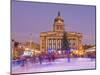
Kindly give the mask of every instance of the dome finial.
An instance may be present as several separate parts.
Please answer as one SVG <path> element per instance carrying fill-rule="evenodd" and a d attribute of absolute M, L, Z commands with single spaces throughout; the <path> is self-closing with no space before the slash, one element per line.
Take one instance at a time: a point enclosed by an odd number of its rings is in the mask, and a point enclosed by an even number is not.
<path fill-rule="evenodd" d="M 60 11 L 58 11 L 58 16 L 60 16 Z"/>

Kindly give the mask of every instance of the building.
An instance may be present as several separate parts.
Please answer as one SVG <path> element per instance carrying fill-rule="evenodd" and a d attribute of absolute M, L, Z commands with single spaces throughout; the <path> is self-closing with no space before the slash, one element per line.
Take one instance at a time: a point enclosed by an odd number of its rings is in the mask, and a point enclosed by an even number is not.
<path fill-rule="evenodd" d="M 38 44 L 34 42 L 25 42 L 24 46 L 27 48 L 35 49 L 39 51 L 40 49 L 40 48 L 39 44 Z"/>
<path fill-rule="evenodd" d="M 67 32 L 66 35 L 67 37 L 65 38 L 67 38 L 69 42 L 69 46 L 70 48 L 74 48 L 78 49 L 82 44 L 82 33 L 76 32 L 69 32 L 65 30 L 64 25 L 65 27 L 64 22 L 64 20 L 61 16 L 59 11 L 58 14 L 56 18 L 54 19 L 53 30 L 51 31 L 45 32 L 41 32 L 40 35 L 40 49 L 41 51 L 56 50 L 61 50 L 62 48 L 62 43 L 63 33 L 66 32 Z"/>

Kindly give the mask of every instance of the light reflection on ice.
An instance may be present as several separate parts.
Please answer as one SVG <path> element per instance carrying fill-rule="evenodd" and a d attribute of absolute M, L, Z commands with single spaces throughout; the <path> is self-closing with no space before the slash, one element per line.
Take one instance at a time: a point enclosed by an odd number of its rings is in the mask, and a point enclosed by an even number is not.
<path fill-rule="evenodd" d="M 63 58 L 65 59 L 58 59 L 53 62 L 43 62 L 42 64 L 36 63 L 34 64 L 33 62 L 33 64 L 29 62 L 26 63 L 25 66 L 21 67 L 20 65 L 18 66 L 19 65 L 14 66 L 13 64 L 12 69 L 12 73 L 26 73 L 35 72 L 39 72 L 54 71 L 66 70 L 70 70 L 85 69 L 95 69 L 95 59 L 85 58 L 72 58 L 68 64 L 67 59 L 68 58 Z"/>

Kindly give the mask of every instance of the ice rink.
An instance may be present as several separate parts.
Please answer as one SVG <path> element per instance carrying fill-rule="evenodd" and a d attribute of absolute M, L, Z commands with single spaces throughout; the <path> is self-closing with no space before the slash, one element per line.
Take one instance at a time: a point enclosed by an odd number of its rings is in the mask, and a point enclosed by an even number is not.
<path fill-rule="evenodd" d="M 70 70 L 74 70 L 87 69 L 95 69 L 95 59 L 87 58 L 71 58 L 69 63 L 67 60 L 67 58 L 62 58 L 64 59 L 57 59 L 53 62 L 42 62 L 42 64 L 38 63 L 36 63 L 34 64 L 35 63 L 31 64 L 33 63 L 27 62 L 28 63 L 24 65 L 26 66 L 21 67 L 23 66 L 17 65 L 12 65 L 12 73 L 15 73 L 13 74 L 18 73 L 30 73 L 34 72 L 32 73 L 37 72 L 41 72 L 56 71 Z"/>

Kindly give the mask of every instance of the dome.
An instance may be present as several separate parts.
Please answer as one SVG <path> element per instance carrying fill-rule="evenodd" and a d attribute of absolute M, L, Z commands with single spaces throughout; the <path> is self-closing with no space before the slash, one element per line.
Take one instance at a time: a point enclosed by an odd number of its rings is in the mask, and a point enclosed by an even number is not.
<path fill-rule="evenodd" d="M 53 31 L 60 31 L 60 32 L 64 31 L 64 21 L 62 17 L 60 16 L 60 12 L 58 12 L 58 14 L 56 18 L 54 20 L 54 24 Z"/>
<path fill-rule="evenodd" d="M 58 12 L 58 16 L 56 17 L 54 21 L 58 21 L 59 20 L 63 22 L 64 21 L 62 17 L 60 16 L 60 12 Z"/>

